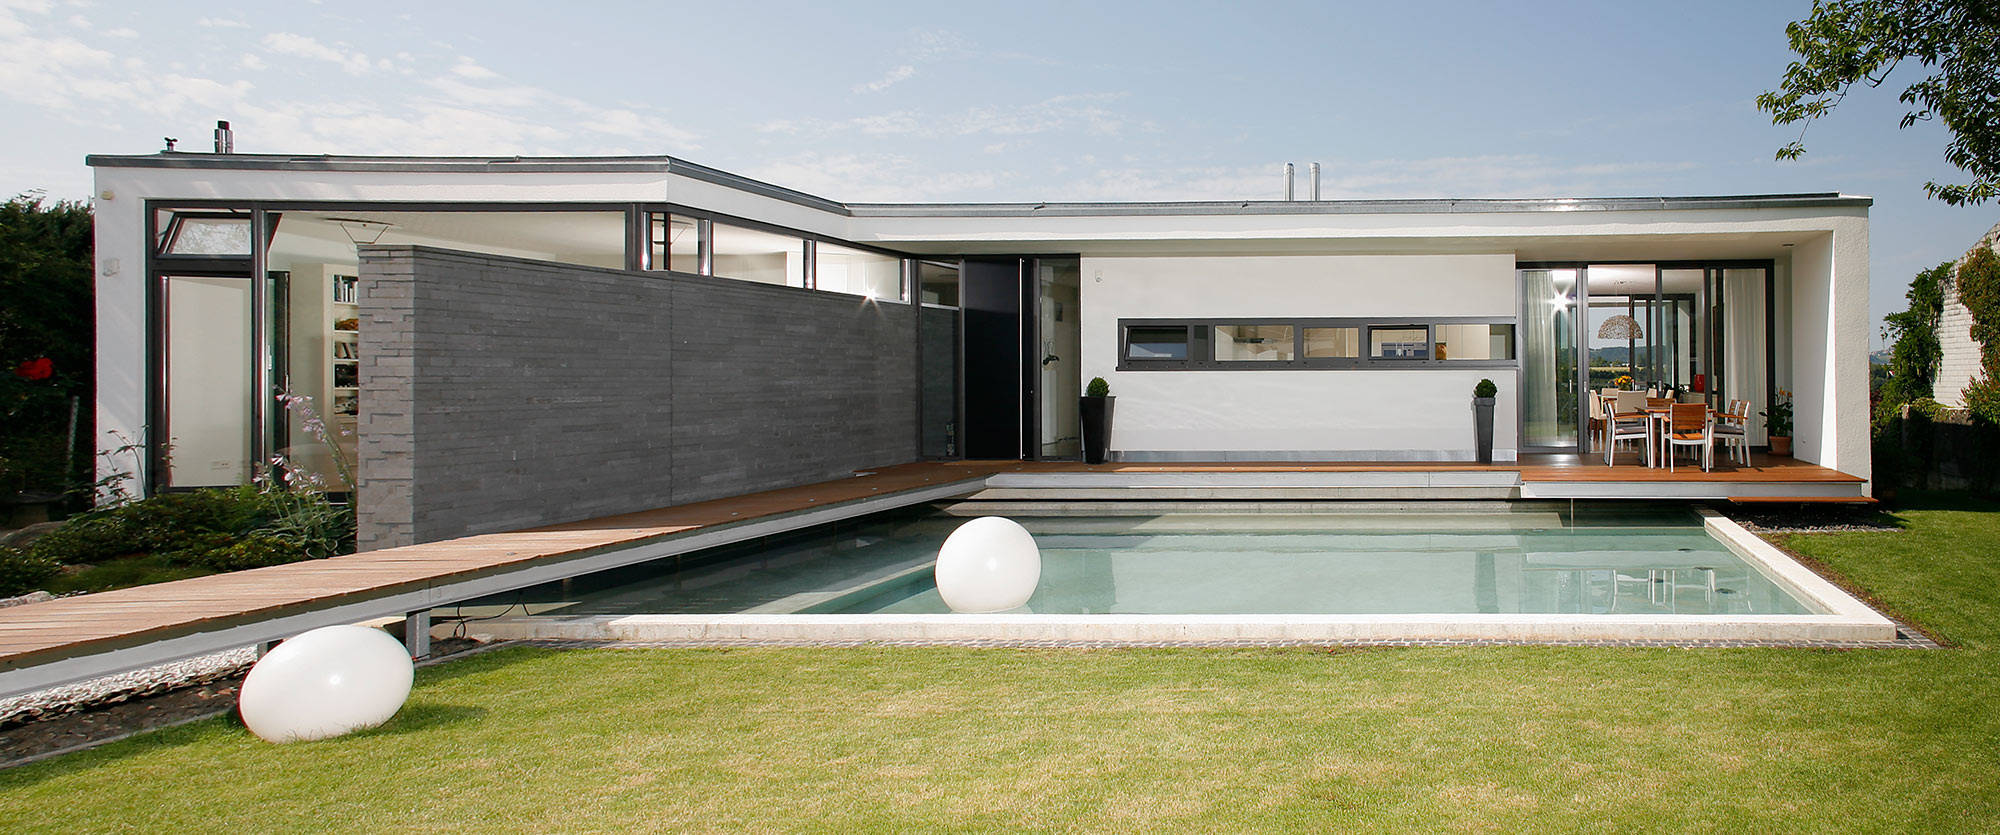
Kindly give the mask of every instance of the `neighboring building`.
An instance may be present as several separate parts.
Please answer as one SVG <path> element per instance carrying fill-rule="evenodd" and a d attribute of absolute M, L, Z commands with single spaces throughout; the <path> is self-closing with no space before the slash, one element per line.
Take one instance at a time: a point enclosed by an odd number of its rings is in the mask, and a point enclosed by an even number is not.
<path fill-rule="evenodd" d="M 1964 394 L 1966 387 L 1982 375 L 1980 347 L 1971 335 L 1972 315 L 1959 298 L 1956 283 L 1956 270 L 1971 253 L 1983 247 L 2000 252 L 2000 223 L 1996 225 L 1953 264 L 1953 276 L 1944 283 L 1942 309 L 1938 326 L 1938 335 L 1941 352 L 1938 371 L 1933 387 L 1933 397 L 1939 404 L 1956 409 L 1965 409 Z"/>
<path fill-rule="evenodd" d="M 924 458 L 1043 458 L 1075 455 L 1082 382 L 1102 375 L 1118 398 L 1112 448 L 1121 460 L 1467 460 L 1473 455 L 1469 394 L 1481 377 L 1500 383 L 1496 456 L 1589 450 L 1582 395 L 1622 373 L 1761 406 L 1780 388 L 1795 394 L 1797 458 L 1867 478 L 1868 198 L 1834 194 L 1569 199 L 847 205 L 670 158 L 416 158 L 166 153 L 96 157 L 100 447 L 109 455 L 133 441 L 143 453 L 121 459 L 148 491 L 239 483 L 278 453 L 333 479 L 335 450 L 358 463 L 363 547 L 423 541 L 737 494 Z M 331 412 L 332 448 L 268 395 L 288 388 Z"/>

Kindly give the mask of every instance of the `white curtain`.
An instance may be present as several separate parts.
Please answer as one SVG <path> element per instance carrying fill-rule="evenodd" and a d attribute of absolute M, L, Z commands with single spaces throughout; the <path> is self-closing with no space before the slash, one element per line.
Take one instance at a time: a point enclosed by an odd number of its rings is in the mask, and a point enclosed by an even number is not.
<path fill-rule="evenodd" d="M 1767 436 L 1763 418 L 1756 413 L 1767 409 L 1765 309 L 1765 271 L 1758 269 L 1730 269 L 1724 271 L 1723 298 L 1727 320 L 1725 324 L 1723 369 L 1725 398 L 1747 400 L 1751 403 L 1750 438 L 1752 444 L 1765 444 Z"/>
<path fill-rule="evenodd" d="M 1524 330 L 1522 341 L 1524 350 L 1521 359 L 1524 385 L 1522 390 L 1524 442 L 1532 444 L 1551 443 L 1557 434 L 1557 396 L 1555 382 L 1555 320 L 1558 310 L 1549 300 L 1557 297 L 1553 273 L 1547 270 L 1526 270 L 1521 273 L 1524 310 L 1521 326 Z"/>

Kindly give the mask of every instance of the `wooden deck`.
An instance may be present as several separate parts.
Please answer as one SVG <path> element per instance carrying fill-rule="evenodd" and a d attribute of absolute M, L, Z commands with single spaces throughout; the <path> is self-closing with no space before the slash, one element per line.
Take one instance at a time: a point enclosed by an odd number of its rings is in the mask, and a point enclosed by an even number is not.
<path fill-rule="evenodd" d="M 996 472 L 1091 472 L 1114 473 L 1290 472 L 1350 473 L 1397 472 L 1518 472 L 1524 481 L 1695 483 L 1731 482 L 1860 484 L 1864 479 L 1787 457 L 1752 454 L 1749 466 L 1737 466 L 1719 459 L 1712 470 L 1704 473 L 1698 465 L 1678 465 L 1673 471 L 1632 463 L 1635 456 L 1628 452 L 1617 457 L 1615 466 L 1606 466 L 1602 457 L 1548 454 L 1523 455 L 1519 461 L 1484 464 L 1469 462 L 1268 462 L 1118 463 L 1091 465 L 1074 462 L 998 462 Z"/>
<path fill-rule="evenodd" d="M 197 638 L 233 628 L 277 622 L 281 618 L 373 601 L 403 602 L 420 592 L 709 531 L 887 496 L 976 491 L 988 477 L 1004 473 L 1180 473 L 1517 473 L 1521 484 L 1801 485 L 1834 485 L 1857 491 L 1862 479 L 1791 459 L 1756 457 L 1748 467 L 1667 471 L 1628 464 L 1612 467 L 1573 456 L 1531 456 L 1513 464 L 1382 462 L 1105 464 L 1094 466 L 1070 462 L 937 462 L 892 466 L 835 481 L 506 533 L 497 533 L 55 600 L 0 610 L 0 680 L 18 671 L 86 656 L 131 650 L 135 657 L 163 641 Z"/>

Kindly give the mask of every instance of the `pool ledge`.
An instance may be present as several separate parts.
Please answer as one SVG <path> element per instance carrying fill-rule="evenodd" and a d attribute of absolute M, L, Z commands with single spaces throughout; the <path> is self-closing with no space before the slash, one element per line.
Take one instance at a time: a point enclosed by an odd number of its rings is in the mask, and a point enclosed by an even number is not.
<path fill-rule="evenodd" d="M 1871 625 L 1892 638 L 1896 627 L 1892 621 L 1755 534 L 1711 508 L 1697 508 L 1707 532 L 1752 567 L 1820 613 L 1860 625 Z"/>
<path fill-rule="evenodd" d="M 983 641 L 1189 643 L 1242 642 L 1307 642 L 1324 643 L 1480 640 L 1534 642 L 1617 641 L 1882 642 L 1895 640 L 1894 623 L 1827 615 L 1663 615 L 1659 616 L 1447 614 L 1366 616 L 1362 615 L 728 615 L 651 615 L 512 618 L 482 622 L 475 631 L 495 639 L 694 643 L 801 643 L 865 641 L 954 643 Z"/>

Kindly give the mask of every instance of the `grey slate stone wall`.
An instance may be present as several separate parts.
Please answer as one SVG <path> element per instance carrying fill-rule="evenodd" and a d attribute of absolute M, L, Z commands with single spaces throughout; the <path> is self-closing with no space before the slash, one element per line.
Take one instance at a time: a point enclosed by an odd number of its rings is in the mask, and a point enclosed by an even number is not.
<path fill-rule="evenodd" d="M 365 247 L 362 256 L 360 547 L 378 548 L 583 519 L 843 477 L 857 469 L 914 461 L 916 378 L 911 348 L 913 318 L 907 305 L 867 303 L 857 297 L 722 279 L 619 271 L 415 247 Z"/>

